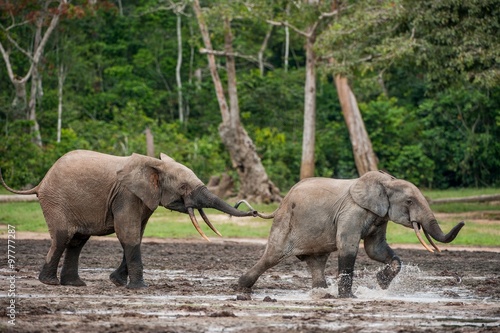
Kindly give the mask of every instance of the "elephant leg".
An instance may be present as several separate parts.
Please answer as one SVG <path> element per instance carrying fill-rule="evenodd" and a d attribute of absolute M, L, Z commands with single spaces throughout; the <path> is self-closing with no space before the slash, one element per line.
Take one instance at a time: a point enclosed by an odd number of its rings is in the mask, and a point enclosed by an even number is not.
<path fill-rule="evenodd" d="M 338 264 L 339 270 L 339 277 L 338 290 L 340 298 L 351 298 L 355 296 L 352 292 L 353 276 L 355 262 L 356 258 L 356 254 L 349 253 L 347 254 L 339 254 Z"/>
<path fill-rule="evenodd" d="M 115 272 L 118 274 L 112 276 L 119 278 L 118 282 L 121 284 L 125 279 L 125 274 L 128 274 L 129 281 L 126 288 L 134 289 L 147 287 L 143 278 L 143 267 L 141 251 L 141 246 L 142 236 L 148 219 L 152 213 L 136 196 L 131 193 L 123 193 L 119 200 L 115 201 L 113 209 L 114 217 L 114 226 L 116 234 L 123 248 L 125 263 L 123 261 L 119 268 Z"/>
<path fill-rule="evenodd" d="M 352 234 L 345 237 L 338 237 L 337 241 L 339 253 L 338 262 L 338 269 L 339 277 L 338 290 L 340 298 L 350 298 L 355 297 L 352 292 L 353 276 L 354 268 L 360 240 L 356 235 Z"/>
<path fill-rule="evenodd" d="M 269 269 L 276 265 L 286 257 L 282 253 L 277 253 L 274 249 L 270 247 L 269 242 L 263 255 L 260 259 L 252 268 L 239 278 L 238 286 L 242 288 L 251 288 L 262 274 Z"/>
<path fill-rule="evenodd" d="M 324 271 L 325 271 L 326 263 L 330 254 L 328 253 L 324 254 L 314 255 L 308 255 L 296 256 L 301 260 L 305 261 L 311 274 L 312 278 L 312 288 L 327 288 L 328 286 L 326 282 Z"/>
<path fill-rule="evenodd" d="M 126 287 L 130 289 L 144 288 L 148 285 L 144 282 L 143 275 L 143 267 L 141 253 L 141 243 L 134 245 L 129 245 L 127 244 L 123 245 L 124 252 L 124 256 L 126 261 L 126 265 L 129 278 L 129 282 Z"/>
<path fill-rule="evenodd" d="M 110 274 L 110 280 L 117 286 L 125 286 L 127 285 L 128 275 L 129 275 L 128 271 L 127 262 L 125 254 L 125 249 L 123 246 L 124 252 L 124 253 L 122 261 L 120 265 L 114 272 Z M 147 219 L 150 217 L 148 216 L 143 220 L 141 230 L 141 240 L 147 223 Z"/>
<path fill-rule="evenodd" d="M 64 259 L 63 264 L 61 271 L 61 285 L 83 286 L 87 285 L 80 278 L 78 273 L 79 259 L 80 254 L 83 247 L 91 236 L 75 235 L 71 240 L 67 246 Z"/>
<path fill-rule="evenodd" d="M 379 262 L 387 264 L 385 268 L 377 273 L 377 281 L 382 289 L 387 289 L 392 281 L 401 270 L 401 262 L 399 258 L 389 246 L 386 241 L 385 236 L 385 227 L 381 227 L 376 233 L 365 238 L 364 243 L 365 251 L 370 258 Z"/>
<path fill-rule="evenodd" d="M 62 255 L 65 250 L 70 238 L 66 231 L 59 231 L 55 233 L 51 233 L 52 243 L 51 241 L 51 246 L 48 252 L 43 266 L 39 275 L 39 281 L 45 284 L 54 285 L 59 285 L 60 283 L 57 277 L 57 271 L 59 262 Z"/>
<path fill-rule="evenodd" d="M 127 267 L 125 255 L 123 255 L 123 257 L 122 261 L 120 265 L 114 272 L 110 274 L 110 280 L 117 286 L 126 286 L 128 277 L 128 269 Z"/>

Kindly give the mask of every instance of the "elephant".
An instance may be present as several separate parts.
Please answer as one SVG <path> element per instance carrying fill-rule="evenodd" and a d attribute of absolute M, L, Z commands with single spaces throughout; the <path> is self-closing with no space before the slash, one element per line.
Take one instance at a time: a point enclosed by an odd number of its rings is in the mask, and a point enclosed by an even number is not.
<path fill-rule="evenodd" d="M 463 221 L 457 224 L 448 234 L 444 234 L 439 225 L 425 198 L 418 188 L 410 182 L 396 178 L 384 172 L 378 171 L 370 171 L 356 179 L 307 178 L 294 185 L 274 213 L 267 215 L 256 213 L 263 218 L 274 218 L 264 253 L 258 262 L 249 270 L 239 278 L 237 288 L 245 290 L 252 287 L 260 276 L 267 270 L 288 257 L 295 256 L 301 261 L 305 261 L 312 277 L 312 288 L 326 288 L 325 266 L 331 252 L 338 251 L 338 272 L 339 276 L 338 291 L 340 299 L 354 297 L 352 292 L 353 272 L 360 241 L 364 240 L 364 249 L 371 259 L 387 265 L 377 273 L 377 281 L 381 288 L 387 289 L 394 278 L 401 270 L 401 261 L 386 241 L 386 231 L 389 220 L 414 230 L 419 240 L 429 251 L 434 252 L 423 240 L 420 234 L 421 228 L 432 246 L 439 251 L 432 239 L 446 243 L 452 242 L 464 225 Z M 245 201 L 239 201 L 235 207 L 244 202 L 251 208 Z"/>
<path fill-rule="evenodd" d="M 193 211 L 196 208 L 206 223 L 215 233 L 220 234 L 207 218 L 202 208 L 213 208 L 233 216 L 252 216 L 256 212 L 245 212 L 238 210 L 210 192 L 192 170 L 163 153 L 159 159 L 138 154 L 123 157 L 83 150 L 76 150 L 66 154 L 57 160 L 37 186 L 30 190 L 20 191 L 8 187 L 0 173 L 1 182 L 9 191 L 19 194 L 37 194 L 51 238 L 51 245 L 38 278 L 44 284 L 55 285 L 85 286 L 85 282 L 79 277 L 78 270 L 80 252 L 90 236 L 101 236 L 116 233 L 124 252 L 121 264 L 110 276 L 110 280 L 117 286 L 125 286 L 132 289 L 147 287 L 144 281 L 141 248 L 142 237 L 148 220 L 158 206 L 182 213 L 187 213 L 196 229 L 204 238 L 209 240 L 200 228 Z M 65 255 L 60 274 L 60 282 L 57 276 L 58 263 L 65 250 Z"/>

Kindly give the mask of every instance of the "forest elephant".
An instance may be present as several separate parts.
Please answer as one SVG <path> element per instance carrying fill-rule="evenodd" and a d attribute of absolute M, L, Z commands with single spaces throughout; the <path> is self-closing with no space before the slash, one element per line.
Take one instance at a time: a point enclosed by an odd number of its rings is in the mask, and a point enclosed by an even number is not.
<path fill-rule="evenodd" d="M 78 275 L 79 256 L 83 246 L 91 236 L 99 236 L 116 233 L 124 252 L 121 264 L 109 277 L 115 285 L 131 288 L 147 287 L 143 279 L 143 267 L 140 248 L 143 234 L 148 220 L 159 205 L 174 211 L 189 214 L 191 221 L 200 234 L 208 240 L 199 225 L 194 214 L 194 209 L 198 209 L 199 213 L 210 228 L 219 235 L 204 213 L 203 208 L 213 208 L 233 216 L 251 216 L 255 212 L 243 212 L 231 206 L 210 192 L 193 171 L 162 153 L 159 159 L 136 154 L 126 157 L 120 157 L 90 151 L 77 150 L 68 153 L 57 160 L 39 184 L 31 190 L 17 191 L 7 186 L 0 172 L 0 180 L 9 191 L 19 194 L 37 194 L 52 241 L 44 264 L 39 275 L 39 280 L 45 284 L 81 286 L 85 285 Z M 65 253 L 59 281 L 57 275 L 58 264 L 64 251 Z"/>
<path fill-rule="evenodd" d="M 434 252 L 424 241 L 419 233 L 421 228 L 434 249 L 439 250 L 431 238 L 446 243 L 453 241 L 465 222 L 461 222 L 445 235 L 439 226 L 425 198 L 416 186 L 408 181 L 397 179 L 384 172 L 371 171 L 356 179 L 343 180 L 324 178 L 308 178 L 301 181 L 291 188 L 276 211 L 270 215 L 256 214 L 262 217 L 274 219 L 264 254 L 254 266 L 239 278 L 238 286 L 242 288 L 251 288 L 260 276 L 267 270 L 288 257 L 295 256 L 306 263 L 311 274 L 313 288 L 327 288 L 324 271 L 327 260 L 331 252 L 338 251 L 339 297 L 354 297 L 352 291 L 353 273 L 360 240 L 364 240 L 364 247 L 367 254 L 371 259 L 386 264 L 385 268 L 377 273 L 377 281 L 381 288 L 386 289 L 401 269 L 401 261 L 386 242 L 386 232 L 388 220 L 414 229 L 419 240 L 427 250 Z"/>

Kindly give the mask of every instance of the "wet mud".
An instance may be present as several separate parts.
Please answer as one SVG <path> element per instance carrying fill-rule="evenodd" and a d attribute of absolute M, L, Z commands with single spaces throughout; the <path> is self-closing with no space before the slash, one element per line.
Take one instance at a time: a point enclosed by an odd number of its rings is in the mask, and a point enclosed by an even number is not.
<path fill-rule="evenodd" d="M 337 299 L 337 261 L 335 253 L 330 257 L 326 271 L 330 288 L 310 290 L 311 279 L 305 264 L 294 258 L 290 258 L 267 272 L 258 280 L 251 293 L 234 290 L 238 277 L 255 263 L 264 250 L 264 244 L 220 239 L 210 243 L 200 240 L 145 240 L 142 249 L 147 289 L 133 290 L 114 286 L 108 276 L 121 262 L 122 252 L 120 244 L 113 238 L 98 239 L 92 238 L 83 249 L 80 261 L 80 276 L 88 285 L 84 287 L 50 286 L 38 282 L 37 277 L 50 243 L 48 239 L 21 239 L 16 241 L 15 272 L 11 271 L 4 259 L 0 264 L 1 297 L 0 332 L 250 332 L 500 332 L 500 252 L 448 250 L 434 255 L 422 249 L 395 249 L 403 263 L 403 270 L 388 290 L 382 290 L 376 285 L 375 274 L 383 266 L 371 260 L 360 250 L 355 268 L 354 291 L 357 299 Z M 15 274 L 15 325 L 9 324 L 9 277 Z M 2 248 L 6 247 L 6 239 L 0 239 Z"/>

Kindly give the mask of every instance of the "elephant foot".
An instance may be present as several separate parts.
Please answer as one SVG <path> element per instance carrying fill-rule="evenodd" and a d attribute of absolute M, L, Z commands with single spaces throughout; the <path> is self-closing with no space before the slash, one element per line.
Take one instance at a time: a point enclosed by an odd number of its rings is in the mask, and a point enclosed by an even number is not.
<path fill-rule="evenodd" d="M 256 279 L 251 278 L 244 275 L 240 277 L 238 281 L 238 286 L 241 288 L 246 288 L 250 289 L 254 284 L 256 280 Z"/>
<path fill-rule="evenodd" d="M 127 284 L 127 278 L 126 274 L 125 276 L 120 275 L 115 272 L 113 272 L 109 277 L 112 283 L 113 282 L 116 286 L 121 287 L 128 285 Z"/>
<path fill-rule="evenodd" d="M 394 277 L 394 276 L 387 275 L 384 271 L 379 271 L 376 276 L 379 286 L 384 290 L 388 289 L 388 288 Z"/>
<path fill-rule="evenodd" d="M 149 286 L 143 281 L 140 281 L 136 282 L 131 282 L 125 287 L 128 289 L 137 289 L 146 288 Z"/>
<path fill-rule="evenodd" d="M 67 278 L 61 277 L 61 285 L 76 286 L 86 286 L 86 283 L 79 278 L 80 277 L 72 278 Z"/>
<path fill-rule="evenodd" d="M 388 265 L 382 270 L 378 272 L 376 276 L 379 285 L 383 290 L 387 289 L 392 281 L 400 271 L 401 269 L 401 264 L 400 259 L 396 256 L 395 256 L 392 261 L 390 265 Z"/>
<path fill-rule="evenodd" d="M 250 294 L 248 293 L 252 293 L 252 288 L 250 287 L 241 286 L 240 284 L 232 284 L 231 287 L 234 291 Z"/>
<path fill-rule="evenodd" d="M 312 283 L 312 287 L 313 289 L 316 288 L 328 288 L 328 286 L 326 282 L 327 281 L 316 281 Z"/>
<path fill-rule="evenodd" d="M 48 285 L 60 285 L 60 282 L 56 275 L 52 275 L 44 274 L 43 271 L 39 274 L 38 280 L 41 282 Z"/>
<path fill-rule="evenodd" d="M 347 293 L 339 293 L 339 298 L 357 298 L 357 296 L 356 296 L 351 292 Z"/>

